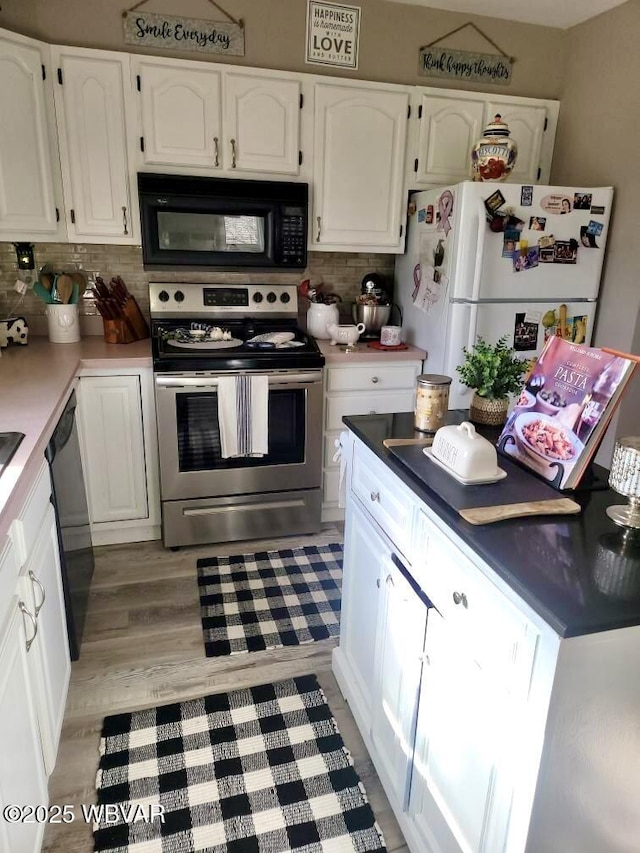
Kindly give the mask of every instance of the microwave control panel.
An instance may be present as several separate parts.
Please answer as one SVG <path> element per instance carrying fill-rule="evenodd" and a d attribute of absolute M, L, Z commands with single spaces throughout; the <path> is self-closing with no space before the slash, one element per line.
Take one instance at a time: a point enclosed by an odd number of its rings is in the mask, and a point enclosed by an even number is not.
<path fill-rule="evenodd" d="M 281 224 L 281 249 L 282 263 L 297 266 L 304 264 L 305 260 L 306 236 L 306 226 L 303 208 L 287 205 L 282 209 Z"/>

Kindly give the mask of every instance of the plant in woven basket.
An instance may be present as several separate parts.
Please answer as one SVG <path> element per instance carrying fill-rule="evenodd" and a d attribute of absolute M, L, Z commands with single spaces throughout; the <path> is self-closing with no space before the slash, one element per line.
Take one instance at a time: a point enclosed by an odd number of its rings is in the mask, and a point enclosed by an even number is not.
<path fill-rule="evenodd" d="M 520 390 L 526 363 L 514 356 L 514 351 L 507 343 L 506 334 L 492 345 L 479 336 L 475 345 L 471 350 L 463 348 L 464 362 L 456 368 L 463 384 L 475 391 L 470 410 L 471 419 L 479 423 L 498 424 L 503 423 L 506 418 L 509 395 Z"/>

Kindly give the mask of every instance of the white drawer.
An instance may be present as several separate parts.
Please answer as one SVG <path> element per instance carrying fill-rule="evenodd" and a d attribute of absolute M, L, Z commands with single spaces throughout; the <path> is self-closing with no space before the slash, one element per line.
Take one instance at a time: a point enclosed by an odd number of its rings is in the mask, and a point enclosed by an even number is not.
<path fill-rule="evenodd" d="M 342 420 L 343 416 L 368 414 L 391 413 L 407 411 L 412 411 L 414 406 L 414 390 L 407 390 L 328 396 L 326 400 L 325 430 L 339 430 L 344 428 Z"/>
<path fill-rule="evenodd" d="M 339 495 L 339 469 L 334 470 L 324 471 L 323 476 L 323 504 L 337 504 Z"/>
<path fill-rule="evenodd" d="M 50 473 L 48 463 L 44 461 L 39 471 L 33 486 L 18 517 L 13 521 L 10 530 L 16 549 L 17 564 L 21 567 L 25 565 L 36 542 L 46 512 L 50 505 L 51 489 Z"/>
<path fill-rule="evenodd" d="M 493 675 L 509 692 L 525 697 L 528 693 L 538 634 L 537 629 L 491 582 L 485 575 L 420 512 L 417 525 L 421 530 L 420 547 L 416 549 L 415 579 L 455 633 L 467 646 L 480 667 Z"/>
<path fill-rule="evenodd" d="M 331 368 L 327 369 L 327 391 L 357 391 L 391 389 L 415 389 L 415 380 L 421 369 L 420 363 L 413 362 L 393 365 L 375 364 L 361 367 Z"/>
<path fill-rule="evenodd" d="M 352 492 L 356 494 L 366 509 L 385 532 L 390 540 L 405 557 L 410 557 L 409 547 L 411 535 L 413 507 L 415 502 L 414 497 L 374 454 L 360 444 L 356 444 L 353 462 L 351 485 Z"/>

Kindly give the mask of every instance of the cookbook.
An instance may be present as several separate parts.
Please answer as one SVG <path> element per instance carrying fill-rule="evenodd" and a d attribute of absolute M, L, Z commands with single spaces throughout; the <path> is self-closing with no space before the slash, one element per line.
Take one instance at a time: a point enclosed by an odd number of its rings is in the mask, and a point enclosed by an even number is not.
<path fill-rule="evenodd" d="M 637 356 L 573 343 L 558 336 L 551 336 L 528 375 L 522 391 L 498 441 L 499 449 L 546 479 L 559 489 L 572 489 L 577 486 L 594 454 L 639 360 Z"/>

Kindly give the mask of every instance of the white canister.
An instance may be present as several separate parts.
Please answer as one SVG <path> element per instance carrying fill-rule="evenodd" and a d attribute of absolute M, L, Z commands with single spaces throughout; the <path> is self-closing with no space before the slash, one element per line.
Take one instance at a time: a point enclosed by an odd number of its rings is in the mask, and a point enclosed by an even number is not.
<path fill-rule="evenodd" d="M 50 342 L 57 343 L 71 343 L 80 341 L 80 334 L 78 308 L 78 304 L 51 303 L 46 306 L 46 310 L 48 325 L 48 335 Z"/>
<path fill-rule="evenodd" d="M 401 326 L 386 325 L 381 327 L 380 342 L 382 346 L 399 346 L 401 342 Z"/>
<path fill-rule="evenodd" d="M 330 339 L 330 335 L 327 330 L 327 326 L 332 324 L 339 325 L 339 313 L 338 308 L 335 304 L 311 303 L 307 312 L 307 330 L 314 338 L 326 340 Z"/>

